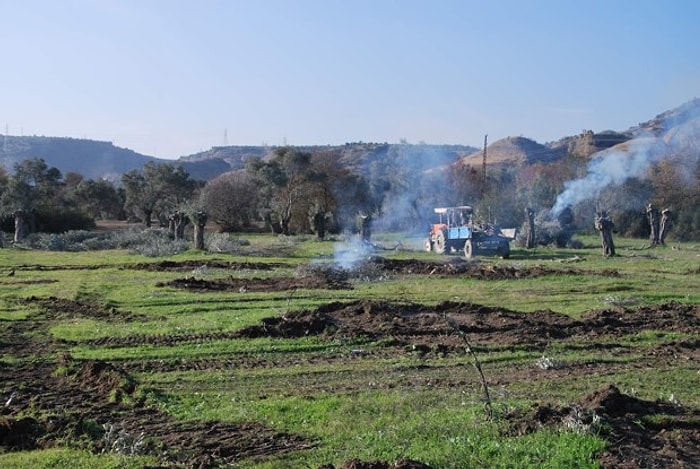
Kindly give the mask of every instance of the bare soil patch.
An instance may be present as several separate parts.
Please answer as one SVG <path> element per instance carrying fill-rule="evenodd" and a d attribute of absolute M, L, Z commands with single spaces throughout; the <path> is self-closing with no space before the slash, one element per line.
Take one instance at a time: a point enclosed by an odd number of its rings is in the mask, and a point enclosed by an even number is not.
<path fill-rule="evenodd" d="M 129 454 L 156 454 L 166 467 L 211 468 L 234 464 L 240 460 L 251 457 L 263 457 L 311 447 L 315 443 L 301 436 L 280 432 L 255 422 L 236 424 L 221 422 L 179 422 L 163 412 L 143 406 L 133 394 L 137 384 L 129 373 L 115 365 L 101 361 L 76 361 L 62 351 L 66 345 L 50 338 L 48 328 L 55 319 L 71 317 L 95 317 L 111 320 L 139 320 L 139 315 L 105 310 L 91 304 L 55 298 L 32 298 L 26 301 L 42 305 L 42 311 L 25 320 L 13 322 L 0 336 L 0 343 L 6 352 L 21 358 L 34 357 L 30 362 L 13 365 L 0 363 L 0 374 L 2 378 L 2 395 L 7 398 L 0 412 L 0 450 L 14 451 L 53 447 L 59 444 L 67 444 L 100 452 L 105 450 Z M 58 355 L 56 360 L 49 358 Z"/>
<path fill-rule="evenodd" d="M 522 435 L 544 427 L 576 429 L 582 431 L 601 432 L 610 442 L 610 446 L 599 456 L 602 468 L 630 469 L 639 468 L 695 468 L 700 457 L 700 412 L 667 402 L 642 400 L 622 393 L 613 384 L 585 396 L 569 407 L 554 407 L 547 405 L 534 405 L 530 413 L 513 413 L 508 416 L 510 434 Z"/>
<path fill-rule="evenodd" d="M 352 280 L 365 278 L 368 270 L 375 274 L 377 270 L 385 275 L 399 276 L 422 275 L 447 277 L 460 276 L 483 280 L 508 280 L 540 277 L 550 275 L 589 275 L 584 271 L 572 268 L 554 268 L 541 266 L 527 267 L 516 265 L 491 265 L 455 258 L 443 261 L 393 260 L 377 256 L 372 256 L 359 262 L 349 269 L 344 268 L 337 264 L 318 265 L 309 271 L 309 275 L 299 275 L 292 277 L 260 278 L 251 277 L 235 278 L 231 274 L 228 278 L 207 280 L 198 277 L 195 273 L 203 264 L 190 262 L 165 262 L 137 264 L 134 268 L 156 271 L 173 271 L 180 272 L 193 271 L 193 275 L 167 282 L 158 282 L 157 287 L 172 287 L 201 292 L 237 291 L 242 292 L 263 292 L 302 289 L 328 289 L 332 290 L 353 289 Z M 272 264 L 259 263 L 241 264 L 212 263 L 205 266 L 236 270 L 249 269 L 269 270 Z M 599 274 L 608 277 L 620 277 L 618 272 L 611 270 Z"/>
<path fill-rule="evenodd" d="M 243 270 L 257 270 L 270 271 L 285 265 L 278 263 L 254 262 L 241 262 L 233 261 L 229 262 L 221 261 L 204 261 L 206 262 L 188 260 L 190 261 L 164 261 L 133 264 L 126 267 L 138 270 L 142 270 L 158 272 L 162 271 L 177 272 L 185 272 L 197 269 L 221 269 L 234 271 Z"/>
<path fill-rule="evenodd" d="M 138 321 L 146 318 L 134 313 L 102 308 L 98 304 L 54 298 L 30 298 L 26 302 L 40 306 L 40 311 L 21 321 L 12 321 L 0 334 L 0 344 L 6 353 L 24 359 L 17 364 L 0 364 L 4 405 L 0 411 L 0 447 L 7 452 L 67 443 L 97 451 L 107 449 L 158 454 L 163 464 L 185 467 L 219 467 L 249 457 L 262 457 L 308 448 L 317 443 L 300 436 L 279 432 L 258 423 L 233 424 L 222 422 L 177 422 L 164 413 L 143 406 L 135 394 L 138 384 L 120 364 L 93 361 L 76 361 L 64 352 L 69 345 L 52 339 L 47 330 L 54 321 L 85 316 L 108 321 Z M 298 337 L 314 335 L 336 341 L 350 337 L 383 343 L 379 353 L 394 354 L 418 353 L 425 357 L 464 353 L 465 344 L 445 318 L 449 319 L 476 344 L 477 351 L 506 349 L 545 350 L 551 343 L 572 343 L 578 346 L 605 347 L 613 339 L 646 331 L 696 334 L 700 327 L 700 306 L 671 303 L 656 307 L 620 308 L 587 312 L 579 320 L 549 311 L 527 313 L 466 303 L 446 302 L 433 306 L 417 304 L 363 300 L 346 303 L 333 302 L 313 310 L 290 312 L 239 331 L 194 335 L 181 334 L 164 337 L 145 335 L 123 338 L 110 338 L 94 345 L 119 346 L 217 340 L 244 337 Z M 624 394 L 611 384 L 563 408 L 535 402 L 531 412 L 508 414 L 508 435 L 521 435 L 546 426 L 564 427 L 602 425 L 610 447 L 599 457 L 603 468 L 672 467 L 695 468 L 700 457 L 700 415 L 698 410 L 671 403 L 643 401 Z M 546 378 L 568 379 L 594 372 L 607 372 L 626 365 L 593 362 L 550 370 L 514 367 L 488 376 L 490 386 Z M 671 340 L 633 366 L 671 366 L 679 361 L 700 362 L 700 345 L 696 339 Z M 237 366 L 284 366 L 289 364 L 242 356 L 236 362 L 200 361 L 184 364 L 160 363 L 137 360 L 128 365 L 140 370 L 201 369 Z M 367 462 L 352 459 L 341 468 L 426 468 L 419 461 Z M 455 372 L 453 377 L 430 381 L 431 386 L 463 386 L 465 379 Z M 355 360 L 356 356 L 340 353 L 323 358 L 338 361 Z M 618 353 L 624 353 L 623 345 L 613 345 Z"/>
<path fill-rule="evenodd" d="M 304 277 L 296 278 L 292 277 L 270 278 L 231 278 L 220 280 L 209 280 L 192 278 L 176 279 L 169 282 L 157 282 L 156 287 L 172 287 L 201 292 L 219 292 L 223 291 L 244 293 L 253 292 L 269 292 L 302 289 L 326 289 L 330 290 L 353 289 L 348 282 L 335 280 L 322 277 Z"/>

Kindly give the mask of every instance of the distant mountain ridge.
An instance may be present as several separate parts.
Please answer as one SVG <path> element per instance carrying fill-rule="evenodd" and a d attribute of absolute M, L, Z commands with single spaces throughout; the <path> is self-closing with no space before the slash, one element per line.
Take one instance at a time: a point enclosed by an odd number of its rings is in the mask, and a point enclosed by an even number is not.
<path fill-rule="evenodd" d="M 117 181 L 127 171 L 141 168 L 149 162 L 179 164 L 195 179 L 208 180 L 228 171 L 243 168 L 247 159 L 263 157 L 278 148 L 267 146 L 215 146 L 209 150 L 171 160 L 143 155 L 131 150 L 118 147 L 109 142 L 65 137 L 19 136 L 0 135 L 0 164 L 10 172 L 18 161 L 33 158 L 43 158 L 49 166 L 58 168 L 62 173 L 75 172 L 91 179 L 106 178 Z M 601 132 L 585 131 L 578 135 L 568 136 L 544 145 L 523 136 L 502 138 L 487 145 L 487 165 L 514 165 L 547 164 L 569 155 L 587 159 L 603 151 L 645 136 L 667 139 L 680 138 L 697 139 L 695 132 L 687 136 L 688 122 L 700 123 L 700 99 L 694 99 L 676 108 L 662 113 L 649 120 L 623 131 L 606 130 Z M 294 146 L 300 151 L 315 152 L 333 152 L 339 155 L 340 163 L 351 169 L 361 172 L 401 151 L 408 151 L 419 160 L 424 170 L 431 164 L 439 166 L 460 160 L 467 165 L 483 165 L 483 150 L 469 145 L 352 142 L 341 145 Z"/>
<path fill-rule="evenodd" d="M 0 164 L 10 171 L 16 163 L 26 159 L 43 158 L 48 166 L 58 168 L 64 175 L 69 172 L 76 172 L 90 179 L 106 178 L 111 179 L 119 179 L 124 172 L 143 167 L 146 163 L 163 161 L 156 158 L 143 155 L 131 150 L 114 146 L 111 142 L 63 137 L 23 136 L 2 136 L 0 140 Z"/>

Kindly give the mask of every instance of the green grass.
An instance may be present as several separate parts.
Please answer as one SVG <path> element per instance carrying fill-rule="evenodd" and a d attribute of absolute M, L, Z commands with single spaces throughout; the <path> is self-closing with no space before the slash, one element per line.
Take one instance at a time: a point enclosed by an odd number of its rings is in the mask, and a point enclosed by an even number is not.
<path fill-rule="evenodd" d="M 156 463 L 155 458 L 142 456 L 136 457 L 121 456 L 112 454 L 93 454 L 87 451 L 64 448 L 52 448 L 43 450 L 15 452 L 0 454 L 0 467 L 16 469 L 51 469 L 60 468 L 83 469 L 139 469 L 147 465 Z"/>
<path fill-rule="evenodd" d="M 413 458 L 440 468 L 489 467 L 559 468 L 564 467 L 594 468 L 605 442 L 599 437 L 549 429 L 518 438 L 501 435 L 502 420 L 486 421 L 479 379 L 467 354 L 426 361 L 414 356 L 381 355 L 386 344 L 354 338 L 331 341 L 316 337 L 296 339 L 222 339 L 207 335 L 232 332 L 293 310 L 312 309 L 329 302 L 367 298 L 436 304 L 447 300 L 469 302 L 526 312 L 550 310 L 577 318 L 589 310 L 614 308 L 613 302 L 645 306 L 673 302 L 700 304 L 700 246 L 693 243 L 673 243 L 676 248 L 641 249 L 645 240 L 616 239 L 617 258 L 603 259 L 598 238 L 582 237 L 585 249 L 513 249 L 510 260 L 480 258 L 477 262 L 523 267 L 545 267 L 557 272 L 543 277 L 493 281 L 462 277 L 396 276 L 377 282 L 354 282 L 352 290 L 307 290 L 267 293 L 200 293 L 157 285 L 192 273 L 188 272 L 154 272 L 129 268 L 132 264 L 161 261 L 119 251 L 60 253 L 0 248 L 0 328 L 5 331 L 14 321 L 31 320 L 40 308 L 24 299 L 55 297 L 93 303 L 118 313 L 112 321 L 86 317 L 68 317 L 51 322 L 49 332 L 53 338 L 69 341 L 69 353 L 76 359 L 98 359 L 124 365 L 145 360 L 166 363 L 218 362 L 231 365 L 202 371 L 133 372 L 145 401 L 183 420 L 255 421 L 283 431 L 304 435 L 314 442 L 313 448 L 265 460 L 243 460 L 240 468 L 315 467 L 328 463 L 339 465 L 352 458 L 393 461 L 401 457 Z M 542 378 L 492 387 L 495 409 L 527 408 L 544 397 L 563 405 L 613 381 L 622 390 L 646 399 L 674 399 L 690 406 L 700 406 L 696 367 L 685 360 L 663 369 L 633 369 L 629 365 L 658 349 L 681 340 L 697 340 L 697 335 L 649 331 L 612 341 L 596 341 L 597 349 L 584 342 L 555 342 L 542 352 L 563 367 L 583 367 L 593 363 L 606 363 L 621 370 L 564 380 L 540 370 Z M 297 266 L 317 259 L 330 260 L 337 243 L 306 238 L 283 238 L 263 234 L 246 236 L 247 243 L 236 256 L 190 251 L 166 258 L 174 261 L 283 263 L 276 271 L 231 271 L 215 268 L 201 274 L 208 280 L 237 276 L 259 277 L 292 275 Z M 155 461 L 58 448 L 0 455 L 0 467 L 140 467 Z M 484 346 L 474 345 L 487 376 L 507 376 L 509 370 L 534 370 L 541 353 L 522 346 Z M 184 337 L 189 334 L 203 338 L 161 345 L 93 346 L 87 342 L 110 337 Z M 443 256 L 419 251 L 379 251 L 379 255 L 399 259 L 443 260 Z M 358 348 L 372 353 L 355 360 L 338 360 Z M 398 235 L 377 236 L 377 243 L 395 246 Z M 15 364 L 20 359 L 0 352 L 0 363 Z M 137 320 L 120 320 L 119 314 L 133 314 Z M 13 267 L 17 271 L 13 277 L 3 275 Z M 9 390 L 0 386 L 0 398 Z"/>

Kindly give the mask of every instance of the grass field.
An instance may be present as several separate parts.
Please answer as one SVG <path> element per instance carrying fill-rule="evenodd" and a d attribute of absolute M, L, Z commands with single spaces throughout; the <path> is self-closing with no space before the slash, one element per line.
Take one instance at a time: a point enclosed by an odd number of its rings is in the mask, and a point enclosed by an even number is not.
<path fill-rule="evenodd" d="M 192 251 L 163 258 L 148 258 L 125 251 L 53 252 L 12 248 L 0 249 L 0 377 L 0 467 L 223 467 L 264 468 L 377 467 L 492 468 L 634 467 L 635 457 L 654 462 L 660 467 L 694 467 L 700 433 L 700 244 L 687 242 L 646 250 L 644 240 L 616 239 L 617 257 L 603 258 L 598 238 L 580 236 L 584 249 L 513 249 L 510 259 L 478 258 L 472 261 L 420 251 L 421 240 L 376 234 L 373 250 L 347 241 L 250 235 L 235 255 Z M 345 269 L 334 263 L 338 258 L 355 262 Z"/>

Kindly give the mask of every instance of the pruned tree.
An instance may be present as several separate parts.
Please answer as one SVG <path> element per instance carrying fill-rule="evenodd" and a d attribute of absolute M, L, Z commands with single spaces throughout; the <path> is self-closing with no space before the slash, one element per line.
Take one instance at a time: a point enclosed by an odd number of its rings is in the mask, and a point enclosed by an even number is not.
<path fill-rule="evenodd" d="M 123 219 L 125 216 L 124 212 L 125 198 L 125 191 L 118 188 L 110 181 L 105 179 L 91 180 L 93 179 L 82 179 L 75 188 L 72 197 L 75 202 L 76 206 L 80 206 L 83 211 L 95 219 Z"/>
<path fill-rule="evenodd" d="M 6 170 L 3 166 L 0 166 L 0 205 L 2 204 L 3 196 L 7 189 L 9 182 L 9 176 Z M 4 247 L 4 235 L 2 227 L 6 218 L 6 215 L 3 210 L 0 210 L 0 248 Z"/>
<path fill-rule="evenodd" d="M 207 220 L 207 216 L 206 212 L 200 210 L 194 213 L 192 217 L 192 221 L 194 225 L 194 249 L 200 250 L 204 250 L 205 246 L 204 237 L 204 230 Z"/>
<path fill-rule="evenodd" d="M 305 228 L 307 222 L 307 204 L 302 203 L 308 191 L 310 183 L 309 176 L 311 168 L 311 155 L 305 152 L 301 152 L 289 147 L 285 147 L 275 150 L 270 160 L 252 159 L 248 161 L 246 168 L 258 187 L 258 210 L 268 224 L 273 232 L 289 235 L 293 232 L 291 223 L 296 214 L 298 223 L 303 223 Z"/>
<path fill-rule="evenodd" d="M 133 170 L 123 174 L 122 183 L 125 189 L 125 209 L 141 217 L 146 227 L 150 227 L 154 215 L 165 224 L 169 214 L 187 200 L 192 197 L 197 186 L 197 182 L 190 178 L 188 173 L 179 165 L 175 166 L 170 164 L 157 164 L 149 162 L 140 170 Z"/>
<path fill-rule="evenodd" d="M 26 159 L 14 165 L 14 174 L 7 180 L 7 185 L 0 200 L 0 204 L 3 208 L 3 213 L 11 214 L 14 219 L 15 225 L 14 242 L 21 242 L 28 234 L 34 230 L 37 212 L 49 212 L 52 206 L 56 209 L 57 196 L 60 192 L 62 175 L 56 167 L 49 167 L 43 159 Z"/>
<path fill-rule="evenodd" d="M 258 205 L 258 187 L 251 175 L 244 170 L 238 170 L 225 173 L 207 182 L 200 194 L 200 204 L 207 213 L 209 218 L 224 232 L 234 232 L 249 229 L 256 216 Z"/>

